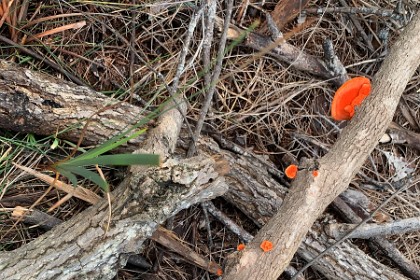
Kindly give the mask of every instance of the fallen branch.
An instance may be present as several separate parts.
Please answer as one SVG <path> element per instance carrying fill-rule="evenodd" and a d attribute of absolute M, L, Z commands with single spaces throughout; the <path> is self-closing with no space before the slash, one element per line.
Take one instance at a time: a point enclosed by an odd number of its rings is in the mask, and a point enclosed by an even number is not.
<path fill-rule="evenodd" d="M 156 242 L 177 253 L 183 257 L 183 258 L 191 263 L 216 275 L 220 275 L 222 271 L 221 267 L 217 264 L 202 256 L 186 245 L 171 231 L 159 226 L 150 238 Z M 62 223 L 63 221 L 45 213 L 35 209 L 31 210 L 18 206 L 13 210 L 12 217 L 15 219 L 20 219 L 24 222 L 32 225 L 36 225 L 46 230 L 50 230 L 54 227 Z M 144 259 L 136 255 L 130 255 L 128 258 L 127 263 L 136 265 L 140 264 L 142 268 L 146 262 Z"/>
<path fill-rule="evenodd" d="M 420 12 L 405 29 L 385 60 L 381 68 L 375 76 L 372 92 L 343 131 L 330 152 L 317 162 L 313 161 L 306 164 L 309 169 L 316 167 L 319 173 L 318 177 L 313 177 L 311 172 L 306 170 L 299 172 L 297 177 L 277 214 L 263 228 L 235 261 L 230 264 L 225 279 L 277 279 L 289 263 L 310 228 L 325 209 L 337 196 L 347 188 L 353 177 L 363 164 L 391 122 L 401 95 L 410 79 L 420 62 Z M 273 250 L 263 255 L 259 246 L 265 240 L 270 240 L 274 245 Z"/>
<path fill-rule="evenodd" d="M 373 237 L 368 241 L 371 241 L 375 248 L 379 248 L 383 253 L 383 254 L 395 263 L 400 269 L 404 274 L 411 278 L 416 279 L 420 278 L 418 266 L 406 258 L 400 251 L 396 249 L 394 244 L 386 239 L 381 237 Z M 353 223 L 362 223 L 362 218 L 357 215 L 355 211 L 351 208 L 338 196 L 334 201 L 334 208 L 341 212 L 345 219 Z M 355 210 L 359 213 L 363 213 L 366 209 L 359 209 L 359 208 Z M 366 218 L 369 216 L 365 214 L 361 217 Z"/>
<path fill-rule="evenodd" d="M 213 160 L 200 158 L 190 158 L 189 163 L 182 163 L 185 173 L 166 168 L 166 172 L 159 170 L 150 170 L 146 173 L 134 174 L 128 176 L 112 194 L 112 217 L 110 229 L 106 231 L 108 216 L 107 211 L 108 203 L 104 199 L 95 205 L 43 235 L 34 241 L 13 251 L 0 253 L 0 269 L 2 273 L 2 279 L 62 279 L 79 278 L 112 279 L 120 266 L 126 263 L 127 257 L 124 253 L 132 253 L 138 251 L 145 240 L 152 235 L 158 225 L 181 210 L 189 207 L 194 204 L 222 195 L 227 189 L 220 174 L 216 172 L 218 164 Z M 160 185 L 156 182 L 167 181 L 174 180 L 174 187 Z M 171 174 L 178 175 L 171 178 Z"/>
<path fill-rule="evenodd" d="M 322 78 L 326 80 L 331 80 L 331 82 L 338 86 L 344 83 L 348 79 L 346 70 L 336 57 L 335 60 L 334 68 L 330 68 L 331 61 L 327 62 L 320 58 L 308 54 L 296 47 L 286 42 L 286 36 L 273 41 L 269 36 L 262 35 L 255 32 L 249 32 L 242 44 L 247 47 L 249 47 L 259 51 L 259 55 L 264 55 L 266 54 L 274 58 L 280 62 L 284 62 L 294 68 Z M 231 24 L 228 32 L 230 40 L 239 40 L 246 31 L 232 24 Z M 222 21 L 220 18 L 216 18 L 216 22 L 220 30 Z M 340 65 L 340 69 L 336 68 Z"/>
<path fill-rule="evenodd" d="M 326 233 L 336 239 L 339 239 L 350 231 L 352 232 L 349 238 L 354 238 L 367 239 L 372 237 L 381 236 L 400 234 L 420 230 L 420 217 L 414 217 L 389 223 L 381 224 L 365 224 L 354 230 L 357 224 L 343 224 L 339 223 L 326 225 L 325 229 Z"/>

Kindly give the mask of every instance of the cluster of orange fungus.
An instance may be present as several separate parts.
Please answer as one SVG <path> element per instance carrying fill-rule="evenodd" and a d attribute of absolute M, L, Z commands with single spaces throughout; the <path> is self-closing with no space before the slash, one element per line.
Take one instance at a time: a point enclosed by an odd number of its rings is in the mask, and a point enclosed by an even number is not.
<path fill-rule="evenodd" d="M 238 251 L 241 251 L 245 249 L 245 244 L 242 243 L 238 245 L 237 248 Z"/>
<path fill-rule="evenodd" d="M 345 82 L 336 92 L 332 103 L 331 110 L 331 114 L 333 119 L 338 121 L 343 120 L 349 120 L 353 117 L 354 113 L 355 107 L 360 105 L 364 99 L 368 96 L 371 90 L 371 86 L 369 78 L 364 77 L 356 77 Z"/>
<path fill-rule="evenodd" d="M 260 247 L 264 252 L 268 252 L 272 250 L 273 249 L 273 245 L 272 242 L 268 241 L 269 240 L 265 240 L 261 243 Z"/>
<path fill-rule="evenodd" d="M 288 178 L 293 179 L 296 177 L 298 169 L 297 165 L 291 164 L 293 165 L 289 165 L 285 170 L 285 174 Z"/>
<path fill-rule="evenodd" d="M 216 273 L 218 277 L 219 276 L 222 276 L 223 274 L 223 270 L 219 268 Z"/>
<path fill-rule="evenodd" d="M 317 170 L 313 170 L 315 171 L 312 171 L 312 175 L 315 177 L 316 177 L 320 174 L 319 173 Z"/>

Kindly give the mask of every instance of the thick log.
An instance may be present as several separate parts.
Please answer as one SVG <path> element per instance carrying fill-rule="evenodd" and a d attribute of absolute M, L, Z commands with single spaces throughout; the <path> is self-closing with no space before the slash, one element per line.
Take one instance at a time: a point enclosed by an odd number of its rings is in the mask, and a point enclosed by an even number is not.
<path fill-rule="evenodd" d="M 59 132 L 58 138 L 73 140 L 78 139 L 82 133 L 82 128 L 88 118 L 90 122 L 84 136 L 84 144 L 94 144 L 109 138 L 114 134 L 123 130 L 129 125 L 133 125 L 145 116 L 143 112 L 130 110 L 129 104 L 113 99 L 104 99 L 102 95 L 86 87 L 76 86 L 72 83 L 41 73 L 22 68 L 4 60 L 0 60 L 0 127 L 13 131 L 33 133 L 41 135 L 55 135 Z M 131 150 L 135 149 L 140 141 L 144 141 L 144 136 L 142 135 L 128 143 Z M 82 109 L 79 104 L 83 104 Z"/>
<path fill-rule="evenodd" d="M 164 164 L 163 169 L 149 170 L 148 174 L 134 174 L 128 177 L 112 194 L 112 217 L 110 226 L 108 231 L 108 204 L 105 199 L 38 238 L 34 241 L 13 251 L 0 253 L 0 269 L 3 279 L 113 279 L 119 267 L 127 262 L 126 254 L 140 251 L 143 242 L 154 233 L 157 226 L 181 210 L 189 207 L 194 204 L 222 195 L 228 188 L 217 170 L 221 170 L 218 163 L 210 158 L 197 157 L 185 162 Z M 173 182 L 174 185 L 163 186 L 157 182 Z"/>
<path fill-rule="evenodd" d="M 60 267 L 65 268 L 69 264 L 73 265 L 83 258 L 71 254 L 74 248 L 79 248 L 71 243 L 69 233 L 76 240 L 83 240 L 83 233 L 90 232 L 99 234 L 91 245 L 90 251 L 98 253 L 102 250 L 107 250 L 112 258 L 99 258 L 95 264 L 106 269 L 112 275 L 118 265 L 118 258 L 124 263 L 122 253 L 140 249 L 140 245 L 145 237 L 151 234 L 157 223 L 169 216 L 168 209 L 148 209 L 158 211 L 156 215 L 159 219 L 148 225 L 140 226 L 144 221 L 146 214 L 138 214 L 137 210 L 133 212 L 125 210 L 125 219 L 113 223 L 125 228 L 140 228 L 144 236 L 132 239 L 131 231 L 118 235 L 117 230 L 112 227 L 105 237 L 101 237 L 105 231 L 97 226 L 99 222 L 103 225 L 106 221 L 106 216 L 103 212 L 99 217 L 94 216 L 101 209 L 106 209 L 106 204 L 102 203 L 100 208 L 96 207 L 90 209 L 66 223 L 57 227 L 61 230 L 49 233 L 15 251 L 0 254 L 0 264 L 9 263 L 16 259 L 25 264 L 36 261 L 32 258 L 38 253 L 45 252 L 45 245 L 51 240 L 55 240 L 55 246 L 60 246 L 61 250 L 51 250 L 51 254 L 59 254 Z M 280 206 L 283 198 L 288 190 L 277 182 L 267 170 L 267 163 L 250 153 L 238 151 L 233 153 L 221 148 L 211 139 L 204 138 L 200 142 L 199 152 L 204 153 L 211 157 L 218 155 L 228 160 L 232 170 L 225 177 L 231 189 L 224 197 L 241 209 L 259 225 L 264 225 Z M 370 272 L 381 271 L 381 279 L 404 279 L 400 275 L 369 257 L 351 243 L 343 243 L 328 255 L 324 257 L 316 264 L 315 268 L 331 279 L 353 279 L 354 275 L 368 276 Z M 330 245 L 327 237 L 314 228 L 297 253 L 309 261 L 320 251 Z M 43 111 L 32 110 L 28 111 L 26 127 L 36 129 L 37 133 L 44 135 L 50 135 L 52 122 L 43 119 L 42 114 L 54 109 L 47 107 L 53 103 L 46 103 Z M 74 105 L 76 115 L 86 110 L 85 104 L 79 94 L 84 92 L 78 86 L 72 85 L 66 90 L 73 91 L 75 98 L 69 93 L 67 98 L 61 98 L 61 106 L 68 107 L 67 101 Z M 15 84 L 14 77 L 19 77 L 18 72 L 28 73 L 31 78 L 32 88 L 41 88 L 35 83 L 43 83 L 42 75 L 38 76 L 31 71 L 0 62 L 0 67 L 14 67 L 16 75 L 2 76 L 1 84 Z M 121 217 L 116 214 L 130 204 L 124 194 L 124 187 L 129 182 L 125 182 L 114 196 L 119 198 L 113 202 L 114 211 L 112 220 L 116 221 Z M 92 272 L 96 267 L 85 264 L 78 272 L 90 278 L 100 277 Z M 22 103 L 9 101 L 8 114 L 21 111 Z M 142 109 L 123 102 L 123 105 L 132 115 L 140 115 Z M 127 247 L 123 244 L 111 246 L 112 238 L 116 238 L 116 244 L 119 244 L 121 238 L 127 238 L 133 242 Z M 104 96 L 97 94 L 98 104 L 108 104 L 116 102 Z M 48 83 L 56 83 L 47 88 L 57 88 L 56 94 L 60 96 L 60 81 L 48 78 Z M 20 92 L 30 102 L 35 102 L 30 90 Z M 40 100 L 45 100 L 50 93 L 41 89 L 37 94 Z M 96 143 L 100 142 L 107 136 L 99 134 L 89 139 Z M 118 133 L 120 127 L 109 126 L 110 134 Z M 65 121 L 58 119 L 56 127 L 66 128 Z M 77 141 L 78 133 L 67 135 L 72 141 Z M 18 271 L 12 278 L 26 279 Z M 122 126 L 130 125 L 129 119 L 122 119 Z M 15 273 L 21 266 L 9 264 L 9 269 L 15 268 Z M 5 115 L 0 113 L 0 125 L 4 123 Z M 337 260 L 342 260 L 351 265 L 338 265 Z M 0 108 L 4 108 L 4 99 L 0 99 Z M 104 115 L 102 121 L 106 124 L 108 115 Z M 0 95 L 6 96 L 4 92 L 0 87 Z M 81 132 L 80 126 L 74 130 Z M 91 230 L 89 224 L 96 225 Z M 163 204 L 168 201 L 157 200 Z M 46 264 L 39 269 L 48 268 Z M 225 171 L 225 166 L 218 168 Z M 46 259 L 50 251 L 44 255 Z M 166 216 L 161 216 L 163 210 Z M 351 273 L 346 271 L 351 267 Z M 22 273 L 28 271 L 23 268 Z M 90 222 L 89 217 L 93 217 Z M 111 264 L 106 264 L 111 260 Z M 34 127 L 35 123 L 39 126 Z"/>

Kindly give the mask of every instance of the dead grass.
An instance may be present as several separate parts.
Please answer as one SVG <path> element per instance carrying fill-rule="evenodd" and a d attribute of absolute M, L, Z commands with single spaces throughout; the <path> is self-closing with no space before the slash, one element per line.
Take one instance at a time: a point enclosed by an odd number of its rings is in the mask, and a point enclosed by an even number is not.
<path fill-rule="evenodd" d="M 132 103 L 142 106 L 150 101 L 152 105 L 157 105 L 170 96 L 164 89 L 174 78 L 177 62 L 192 11 L 192 1 L 183 5 L 169 1 L 143 3 L 134 5 L 129 1 L 104 2 L 86 1 L 42 1 L 30 1 L 25 12 L 24 1 L 14 1 L 10 12 L 24 13 L 16 21 L 6 19 L 1 30 L 2 35 L 52 61 L 96 90 L 121 99 L 130 97 Z M 329 83 L 298 71 L 270 57 L 256 58 L 253 51 L 244 47 L 236 47 L 226 54 L 220 80 L 217 86 L 216 95 L 207 123 L 235 142 L 256 153 L 267 155 L 281 168 L 303 157 L 321 157 L 334 142 L 344 123 L 333 123 L 329 117 L 329 106 L 335 89 Z M 396 40 L 400 31 L 394 22 L 371 15 L 356 15 L 369 35 L 373 35 L 372 43 L 378 50 L 371 54 L 344 14 L 325 14 L 323 18 L 317 15 L 313 24 L 290 37 L 289 42 L 312 55 L 323 56 L 322 43 L 327 38 L 332 39 L 336 52 L 351 76 L 363 75 L 373 77 L 387 51 L 375 37 L 386 24 L 390 29 L 390 41 Z M 8 164 L 1 163 L 0 212 L 1 249 L 12 250 L 38 237 L 43 231 L 20 223 L 5 236 L 14 223 L 10 216 L 10 209 L 16 205 L 28 207 L 41 196 L 48 186 L 23 174 Z M 173 230 L 199 252 L 222 264 L 224 257 L 235 249 L 240 240 L 211 217 L 211 227 L 214 246 L 210 248 L 201 208 L 194 207 L 179 214 L 173 219 Z M 123 279 L 214 279 L 203 271 L 187 263 L 180 257 L 151 242 L 145 247 L 144 256 L 155 266 L 147 272 L 130 267 L 120 270 L 119 277 Z M 182 90 L 190 103 L 189 120 L 197 120 L 201 108 L 203 83 L 201 54 L 203 31 L 199 28 L 187 58 L 186 67 L 180 81 Z M 391 152 L 413 166 L 415 175 L 419 175 L 419 151 L 399 146 L 379 145 L 359 175 L 365 175 L 384 185 L 391 182 L 396 170 L 384 155 L 384 151 Z M 2 153 L 10 146 L 14 149 L 11 159 L 27 166 L 38 166 L 67 153 L 69 146 L 62 144 L 58 153 L 49 149 L 53 139 L 36 142 L 36 150 L 10 139 L 23 139 L 21 135 L 3 134 Z M 416 186 L 400 195 L 382 210 L 395 220 L 416 216 L 420 213 L 420 188 Z M 0 52 L 3 59 L 12 60 L 25 66 L 65 78 L 65 73 L 52 70 L 43 63 L 3 43 Z M 391 238 L 410 260 L 420 265 L 420 234 L 412 233 Z M 403 97 L 418 125 L 420 117 L 420 76 L 418 72 L 409 83 Z M 86 209 L 87 205 L 72 198 L 54 212 L 54 216 L 66 220 Z M 391 192 L 363 190 L 366 177 L 356 176 L 353 184 L 365 192 L 376 206 Z M 257 229 L 232 206 L 220 199 L 218 207 L 229 209 L 230 217 L 240 224 L 244 223 L 250 231 Z M 36 207 L 43 212 L 64 195 L 54 190 Z M 394 9 L 397 1 L 371 1 L 357 2 L 358 5 Z M 86 25 L 78 29 L 69 29 L 49 36 L 47 31 L 86 20 Z M 419 132 L 417 127 L 412 127 L 398 110 L 393 120 L 405 128 Z M 261 13 L 251 11 L 245 17 L 244 26 L 251 24 Z M 325 6 L 325 1 L 312 1 L 310 7 Z M 216 56 L 218 36 L 214 40 L 213 58 Z M 223 5 L 219 4 L 217 14 L 223 18 Z M 285 31 L 294 29 L 295 23 L 291 23 Z M 266 7 L 273 8 L 274 3 L 267 3 Z M 408 1 L 413 8 L 416 1 Z"/>

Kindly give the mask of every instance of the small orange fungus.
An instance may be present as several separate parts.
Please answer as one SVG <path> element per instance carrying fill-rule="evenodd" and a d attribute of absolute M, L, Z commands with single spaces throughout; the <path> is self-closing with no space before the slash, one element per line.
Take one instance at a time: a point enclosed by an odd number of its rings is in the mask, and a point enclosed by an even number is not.
<path fill-rule="evenodd" d="M 218 270 L 217 268 L 217 273 L 216 271 L 217 276 L 222 276 L 223 274 L 223 270 L 219 268 Z"/>
<path fill-rule="evenodd" d="M 272 242 L 268 241 L 269 240 L 265 240 L 261 243 L 260 247 L 264 252 L 268 252 L 272 250 L 273 249 L 273 245 Z"/>
<path fill-rule="evenodd" d="M 237 248 L 238 251 L 241 251 L 245 249 L 245 244 L 242 243 L 238 245 Z"/>
<path fill-rule="evenodd" d="M 313 176 L 316 177 L 320 174 L 319 173 L 318 170 L 313 170 L 312 173 Z"/>
<path fill-rule="evenodd" d="M 331 111 L 332 118 L 337 121 L 342 120 L 349 120 L 353 117 L 354 113 L 355 107 L 360 105 L 364 99 L 368 96 L 371 90 L 371 86 L 369 78 L 364 77 L 356 77 L 345 82 L 336 92 L 334 98 L 332 102 Z"/>
<path fill-rule="evenodd" d="M 285 174 L 288 178 L 292 179 L 295 178 L 298 170 L 298 167 L 296 165 L 292 164 L 293 165 L 289 165 L 285 170 Z"/>

